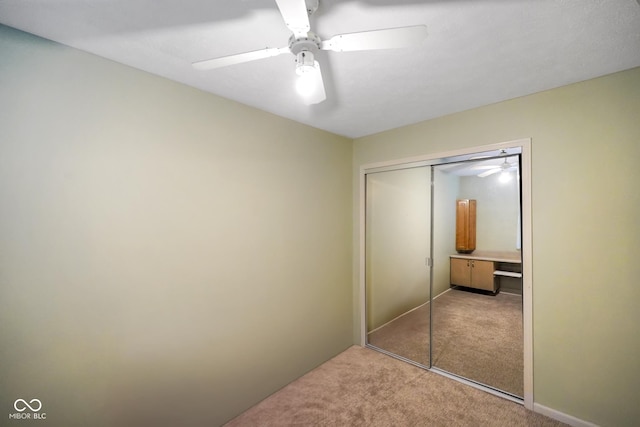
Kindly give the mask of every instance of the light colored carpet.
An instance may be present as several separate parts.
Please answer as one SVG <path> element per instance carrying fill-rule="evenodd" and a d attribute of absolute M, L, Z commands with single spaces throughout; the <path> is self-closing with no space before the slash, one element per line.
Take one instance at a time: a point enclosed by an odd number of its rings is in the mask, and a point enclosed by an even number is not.
<path fill-rule="evenodd" d="M 452 373 L 507 392 L 522 397 L 524 393 L 523 374 L 523 341 L 521 296 L 504 293 L 493 295 L 471 292 L 454 288 L 434 299 L 433 304 L 434 335 L 432 339 L 433 366 Z M 369 334 L 369 343 L 390 352 L 428 366 L 429 344 L 429 314 L 430 306 L 427 304 L 412 311 L 381 328 Z"/>
<path fill-rule="evenodd" d="M 274 394 L 227 423 L 226 427 L 263 426 L 399 426 L 563 426 L 564 424 L 527 410 L 521 405 L 398 360 L 373 350 L 357 346 L 353 346 L 327 362 Z"/>

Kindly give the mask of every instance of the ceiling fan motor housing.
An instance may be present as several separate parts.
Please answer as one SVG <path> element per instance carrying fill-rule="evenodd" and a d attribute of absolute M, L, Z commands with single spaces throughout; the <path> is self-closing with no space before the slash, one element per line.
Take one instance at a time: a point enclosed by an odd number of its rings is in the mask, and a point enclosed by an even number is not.
<path fill-rule="evenodd" d="M 315 59 L 314 55 L 320 50 L 321 40 L 316 34 L 309 32 L 306 37 L 300 37 L 296 38 L 292 36 L 289 41 L 289 49 L 296 57 L 296 74 L 301 75 L 314 70 Z"/>

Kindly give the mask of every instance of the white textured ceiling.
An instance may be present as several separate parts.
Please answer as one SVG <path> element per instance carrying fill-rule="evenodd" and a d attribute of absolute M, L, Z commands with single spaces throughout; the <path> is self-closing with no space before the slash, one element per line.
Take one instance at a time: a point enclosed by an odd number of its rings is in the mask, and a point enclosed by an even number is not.
<path fill-rule="evenodd" d="M 294 89 L 294 57 L 289 54 L 210 71 L 196 71 L 190 64 L 195 61 L 270 47 L 285 47 L 290 35 L 273 0 L 0 0 L 0 23 L 13 27 L 303 123 L 348 137 L 358 137 L 635 67 L 640 66 L 640 6 L 636 0 L 321 0 L 319 9 L 311 18 L 312 29 L 324 40 L 335 34 L 420 24 L 427 25 L 429 36 L 418 48 L 339 53 L 322 51 L 317 56 L 322 68 L 328 100 L 316 105 L 305 106 Z"/>

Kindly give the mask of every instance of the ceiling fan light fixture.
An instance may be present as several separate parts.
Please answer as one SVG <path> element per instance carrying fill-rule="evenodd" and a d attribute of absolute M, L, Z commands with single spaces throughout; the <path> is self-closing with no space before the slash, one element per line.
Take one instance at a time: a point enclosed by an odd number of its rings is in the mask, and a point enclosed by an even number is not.
<path fill-rule="evenodd" d="M 304 97 L 308 97 L 314 94 L 317 88 L 317 80 L 316 73 L 312 72 L 306 72 L 299 75 L 296 81 L 296 89 L 299 94 Z"/>
<path fill-rule="evenodd" d="M 317 64 L 317 61 L 315 61 L 313 53 L 309 51 L 302 51 L 296 54 L 296 73 L 299 77 L 309 73 L 315 72 L 316 69 L 315 64 Z"/>
<path fill-rule="evenodd" d="M 298 76 L 296 83 L 296 89 L 299 94 L 304 97 L 309 97 L 317 91 L 321 80 L 318 78 L 319 70 L 319 64 L 314 59 L 313 53 L 306 51 L 301 51 L 296 56 L 296 73 Z"/>

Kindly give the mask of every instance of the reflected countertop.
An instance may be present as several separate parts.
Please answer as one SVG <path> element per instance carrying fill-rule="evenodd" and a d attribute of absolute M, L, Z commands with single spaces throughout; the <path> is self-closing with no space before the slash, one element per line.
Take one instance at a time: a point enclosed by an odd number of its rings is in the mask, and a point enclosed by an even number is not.
<path fill-rule="evenodd" d="M 521 263 L 521 253 L 518 251 L 481 251 L 477 250 L 468 254 L 464 254 L 458 253 L 450 255 L 450 258 L 470 259 L 492 261 L 496 262 L 515 263 Z"/>

